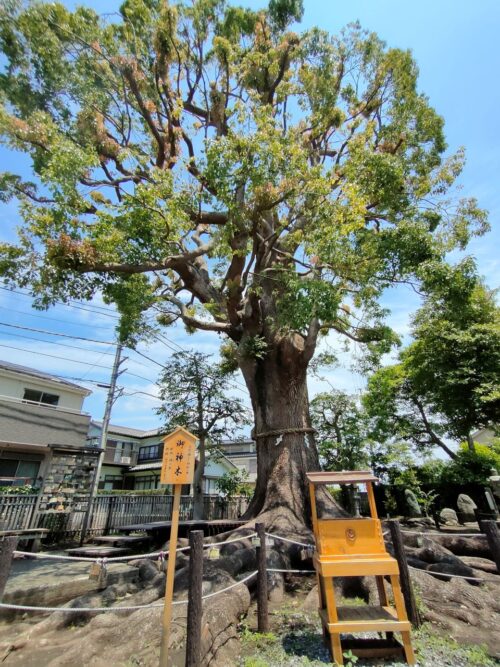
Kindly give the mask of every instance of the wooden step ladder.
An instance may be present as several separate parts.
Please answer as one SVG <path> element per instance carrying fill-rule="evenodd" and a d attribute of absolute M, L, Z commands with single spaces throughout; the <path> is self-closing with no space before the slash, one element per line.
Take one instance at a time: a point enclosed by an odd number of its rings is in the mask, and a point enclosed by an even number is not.
<path fill-rule="evenodd" d="M 414 666 L 415 662 L 410 635 L 410 627 L 400 586 L 398 562 L 386 552 L 380 521 L 377 514 L 372 484 L 378 479 L 369 471 L 353 471 L 349 472 L 313 472 L 307 474 L 310 492 L 313 528 L 316 542 L 316 550 L 313 560 L 318 579 L 319 611 L 325 640 L 328 640 L 334 662 L 343 666 L 343 648 L 360 657 L 381 657 L 404 653 L 407 663 Z M 344 518 L 317 518 L 316 489 L 318 485 L 339 485 L 366 484 L 371 517 L 367 518 L 358 517 Z M 334 577 L 357 577 L 375 576 L 380 602 L 380 606 L 337 606 L 334 590 Z M 377 632 L 386 633 L 386 638 L 381 640 L 365 639 L 341 640 L 341 633 L 358 634 L 356 633 Z M 390 579 L 395 606 L 389 605 L 385 583 L 385 577 Z M 402 645 L 394 639 L 394 632 L 401 633 Z"/>

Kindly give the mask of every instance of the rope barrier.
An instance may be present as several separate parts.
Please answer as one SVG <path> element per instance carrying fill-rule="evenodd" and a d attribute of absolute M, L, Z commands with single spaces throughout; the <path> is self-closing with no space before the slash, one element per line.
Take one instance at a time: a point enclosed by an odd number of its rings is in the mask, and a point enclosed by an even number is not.
<path fill-rule="evenodd" d="M 464 579 L 470 581 L 500 583 L 500 576 L 496 579 L 490 578 L 480 578 L 471 576 L 451 574 L 444 573 L 428 570 L 426 570 L 409 565 L 408 567 L 413 570 L 424 572 L 433 576 L 438 576 Z"/>
<path fill-rule="evenodd" d="M 428 532 L 405 530 L 401 530 L 402 533 L 409 534 L 413 534 L 425 536 L 438 536 L 461 537 L 469 537 L 484 536 L 485 534 L 480 532 L 474 533 L 454 533 L 450 532 L 446 533 L 440 532 Z"/>
<path fill-rule="evenodd" d="M 296 541 L 277 535 L 269 533 L 265 533 L 266 536 L 269 537 L 285 542 L 289 543 L 308 548 L 315 548 L 315 545 L 311 543 L 304 543 Z"/>
<path fill-rule="evenodd" d="M 306 574 L 314 574 L 317 572 L 314 570 L 307 570 L 285 569 L 267 568 L 267 572 L 280 573 L 285 573 Z"/>
<path fill-rule="evenodd" d="M 305 427 L 301 428 L 299 427 L 295 428 L 294 427 L 290 428 L 286 428 L 270 430 L 268 431 L 259 433 L 254 436 L 255 440 L 266 437 L 276 436 L 289 434 L 300 433 L 317 433 L 317 430 L 311 427 Z"/>
<path fill-rule="evenodd" d="M 31 552 L 15 550 L 14 555 L 37 559 L 47 559 L 65 561 L 100 563 L 103 559 L 102 557 L 86 557 L 58 555 L 44 552 L 35 553 Z M 159 551 L 151 553 L 134 555 L 111 557 L 106 558 L 106 563 L 117 562 L 122 562 L 134 560 L 156 558 L 154 557 L 168 556 L 169 551 Z M 258 534 L 254 532 L 248 535 L 220 542 L 212 542 L 204 544 L 202 548 L 218 547 L 255 537 Z M 176 548 L 176 552 L 182 552 L 187 551 L 191 548 L 188 546 Z"/>
<path fill-rule="evenodd" d="M 84 557 L 57 555 L 41 552 L 36 553 L 14 550 L 14 555 L 22 556 L 37 559 L 47 559 L 65 561 L 70 561 L 98 563 L 103 560 L 102 556 L 93 558 L 89 557 Z M 165 556 L 169 554 L 169 551 L 159 551 L 146 554 L 113 557 L 105 558 L 108 563 L 152 558 L 159 557 L 163 554 Z M 177 548 L 175 552 L 182 552 L 190 549 L 190 546 Z"/>
<path fill-rule="evenodd" d="M 205 543 L 203 546 L 204 549 L 207 548 L 219 547 L 228 544 L 234 543 L 255 537 L 258 534 L 255 532 L 251 533 L 251 534 L 237 538 L 232 539 L 221 542 L 213 542 Z"/>
<path fill-rule="evenodd" d="M 135 611 L 141 609 L 150 609 L 163 607 L 165 603 L 161 603 L 146 605 L 140 605 L 113 607 L 44 607 L 12 604 L 0 602 L 0 608 L 22 611 L 73 613 L 110 612 L 114 612 Z M 240 580 L 237 581 L 225 588 L 206 595 L 201 597 L 205 600 L 226 592 L 236 587 L 245 583 L 257 575 L 258 571 L 256 570 Z M 173 601 L 172 605 L 188 604 L 188 599 Z"/>

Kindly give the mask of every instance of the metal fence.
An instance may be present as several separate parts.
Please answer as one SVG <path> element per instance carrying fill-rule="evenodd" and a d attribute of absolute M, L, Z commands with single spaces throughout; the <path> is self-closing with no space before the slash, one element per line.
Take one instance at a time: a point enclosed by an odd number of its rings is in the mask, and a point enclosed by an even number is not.
<path fill-rule="evenodd" d="M 96 535 L 130 524 L 169 520 L 172 512 L 173 495 L 138 495 L 99 495 L 94 498 L 88 533 Z M 55 535 L 69 536 L 81 532 L 85 513 L 82 498 L 75 504 L 83 509 L 59 512 L 53 511 L 34 514 L 38 496 L 24 495 L 0 495 L 0 529 L 9 530 L 40 527 L 47 528 Z M 215 496 L 204 496 L 204 520 L 225 519 L 237 519 L 242 515 L 248 505 L 248 498 L 239 497 L 228 500 Z M 180 520 L 189 520 L 193 518 L 193 498 L 189 496 L 181 496 L 180 513 Z"/>

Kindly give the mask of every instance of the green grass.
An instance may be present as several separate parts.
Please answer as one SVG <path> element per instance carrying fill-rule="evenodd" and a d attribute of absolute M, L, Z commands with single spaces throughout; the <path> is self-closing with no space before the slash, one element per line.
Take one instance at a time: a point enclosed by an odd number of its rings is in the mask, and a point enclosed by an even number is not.
<path fill-rule="evenodd" d="M 296 606 L 284 605 L 271 616 L 273 631 L 263 634 L 254 631 L 243 625 L 240 631 L 241 645 L 241 653 L 238 667 L 324 667 L 332 664 L 328 651 L 323 644 L 319 617 L 313 612 L 302 612 Z M 419 665 L 428 667 L 441 662 L 448 665 L 457 665 L 469 667 L 498 667 L 500 663 L 489 657 L 485 647 L 476 645 L 463 645 L 446 635 L 440 634 L 430 624 L 426 624 L 412 634 L 412 640 Z M 345 654 L 345 667 L 360 667 L 372 663 Z M 361 604 L 362 600 L 355 600 L 353 604 Z"/>

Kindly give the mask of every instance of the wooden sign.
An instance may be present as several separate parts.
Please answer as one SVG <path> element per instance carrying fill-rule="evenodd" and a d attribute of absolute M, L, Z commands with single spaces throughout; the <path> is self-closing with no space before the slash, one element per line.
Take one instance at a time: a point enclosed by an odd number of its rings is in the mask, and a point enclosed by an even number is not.
<path fill-rule="evenodd" d="M 168 647 L 170 631 L 176 555 L 179 518 L 180 501 L 182 485 L 192 483 L 194 475 L 196 437 L 184 428 L 179 427 L 164 438 L 164 447 L 160 480 L 162 484 L 172 484 L 174 491 L 166 579 L 165 597 L 162 622 L 162 633 L 160 649 L 160 667 L 167 667 L 168 657 Z"/>
<path fill-rule="evenodd" d="M 171 485 L 182 484 L 191 484 L 194 476 L 195 454 L 195 446 L 197 438 L 184 428 L 179 427 L 164 438 L 164 444 L 162 464 L 160 480 L 161 484 Z"/>

